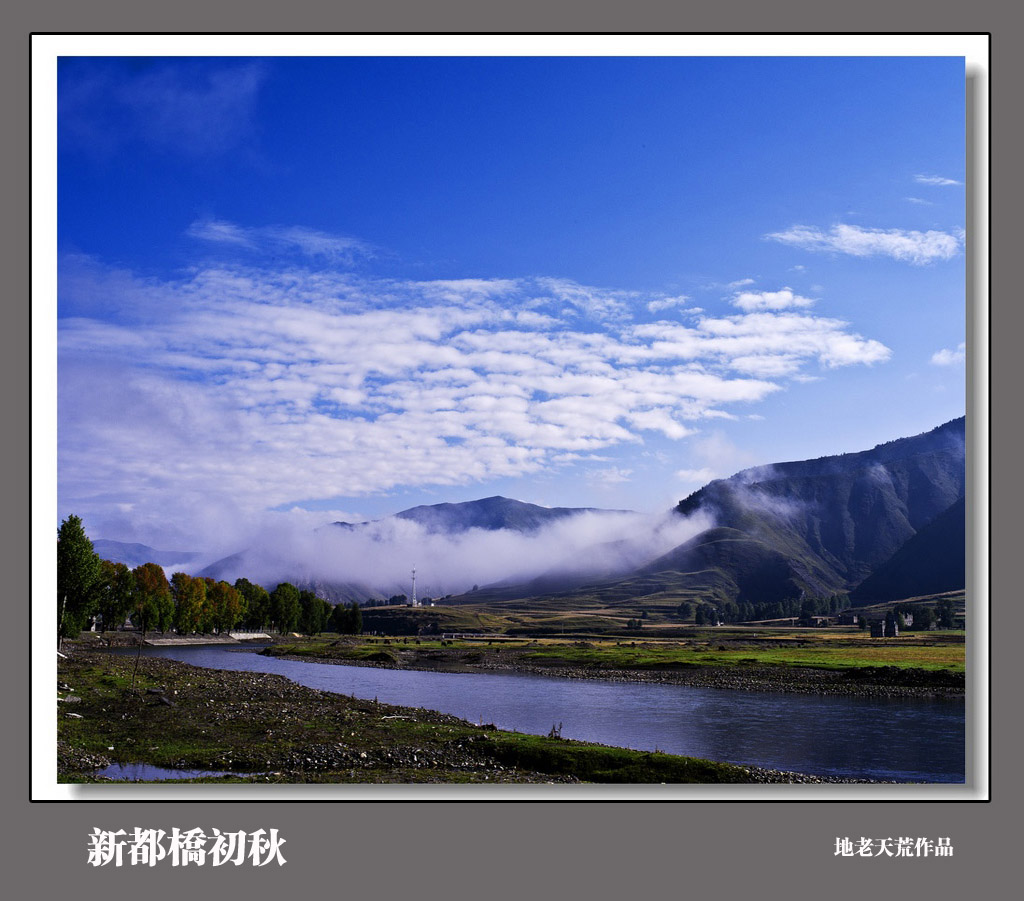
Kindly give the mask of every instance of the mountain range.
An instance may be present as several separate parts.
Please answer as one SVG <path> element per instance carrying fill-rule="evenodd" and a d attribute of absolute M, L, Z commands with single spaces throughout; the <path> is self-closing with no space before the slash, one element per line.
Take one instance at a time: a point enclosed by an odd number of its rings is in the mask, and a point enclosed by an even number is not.
<path fill-rule="evenodd" d="M 590 599 L 593 604 L 652 603 L 678 598 L 756 603 L 848 592 L 856 605 L 965 587 L 965 549 L 966 419 L 961 417 L 923 434 L 889 442 L 861 452 L 753 468 L 710 483 L 677 504 L 675 514 L 686 519 L 704 514 L 714 525 L 637 568 L 613 575 L 557 572 L 518 585 L 502 583 L 465 596 L 462 600 L 500 602 L 550 593 L 559 601 Z"/>
<path fill-rule="evenodd" d="M 717 565 L 725 551 L 717 544 L 723 540 L 744 542 L 748 553 L 724 567 L 737 583 L 740 600 L 752 590 L 776 595 L 796 588 L 819 595 L 865 587 L 853 595 L 862 601 L 881 600 L 877 592 L 890 593 L 895 570 L 902 562 L 904 590 L 914 593 L 927 582 L 927 591 L 964 588 L 964 503 L 966 479 L 966 419 L 961 417 L 920 435 L 889 442 L 862 452 L 749 469 L 727 479 L 714 481 L 679 503 L 676 512 L 685 516 L 699 510 L 713 514 L 717 525 L 734 529 L 738 535 L 701 535 L 671 561 L 655 561 L 651 566 L 688 569 Z M 952 558 L 942 572 L 928 574 L 921 562 L 938 553 L 937 544 Z M 890 565 L 888 577 L 867 581 L 915 538 L 914 544 Z M 928 528 L 944 517 L 945 527 Z"/>
<path fill-rule="evenodd" d="M 492 554 L 505 575 L 450 599 L 452 603 L 498 603 L 520 607 L 679 604 L 679 598 L 756 603 L 848 592 L 855 605 L 964 588 L 965 582 L 966 419 L 961 417 L 920 435 L 899 439 L 859 452 L 752 468 L 710 483 L 678 503 L 668 517 L 640 528 L 637 514 L 588 508 L 549 508 L 504 497 L 414 507 L 376 522 L 337 522 L 318 530 L 320 544 L 306 546 L 301 561 L 285 548 L 243 550 L 207 566 L 199 575 L 232 581 L 240 575 L 272 585 L 285 580 L 314 589 L 331 601 L 359 601 L 408 592 L 406 559 L 436 562 L 442 553 L 461 553 L 452 566 L 458 570 L 468 554 Z M 193 555 L 100 540 L 94 543 L 99 555 L 136 564 L 144 558 L 165 565 L 186 564 Z M 399 560 L 392 575 L 368 565 L 361 578 L 335 565 L 331 576 L 322 564 L 340 541 L 353 544 L 366 559 Z M 615 522 L 614 538 L 588 531 L 595 518 Z M 560 556 L 550 553 L 556 532 L 566 549 Z"/>

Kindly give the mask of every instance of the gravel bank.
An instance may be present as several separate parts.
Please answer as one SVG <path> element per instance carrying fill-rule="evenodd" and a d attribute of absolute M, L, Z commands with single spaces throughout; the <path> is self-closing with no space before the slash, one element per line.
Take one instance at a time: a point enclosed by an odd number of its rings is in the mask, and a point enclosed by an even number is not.
<path fill-rule="evenodd" d="M 162 767 L 233 772 L 251 782 L 456 783 L 579 783 L 573 761 L 590 766 L 597 758 L 609 778 L 584 780 L 605 782 L 810 783 L 871 781 L 821 777 L 610 748 L 562 739 L 546 739 L 501 732 L 490 725 L 477 726 L 436 711 L 387 705 L 307 688 L 276 675 L 203 669 L 164 658 L 140 657 L 134 687 L 130 687 L 135 657 L 75 649 L 59 665 L 59 696 L 79 698 L 74 704 L 57 703 L 59 781 L 98 781 L 91 773 L 111 763 L 146 763 Z M 666 778 L 666 773 L 681 773 L 690 778 Z"/>

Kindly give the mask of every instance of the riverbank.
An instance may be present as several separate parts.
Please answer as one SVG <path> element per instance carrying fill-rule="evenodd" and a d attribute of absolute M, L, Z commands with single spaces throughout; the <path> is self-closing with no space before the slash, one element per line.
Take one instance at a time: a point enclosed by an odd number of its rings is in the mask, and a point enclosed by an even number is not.
<path fill-rule="evenodd" d="M 508 672 L 538 674 L 573 679 L 591 679 L 754 691 L 874 697 L 888 697 L 964 699 L 965 686 L 964 673 L 902 666 L 854 666 L 827 668 L 805 665 L 759 664 L 754 657 L 723 665 L 688 662 L 666 656 L 623 654 L 621 647 L 602 649 L 588 642 L 506 645 L 482 642 L 420 643 L 396 640 L 320 640 L 281 641 L 261 652 L 269 656 L 312 662 L 449 672 Z M 635 664 L 625 668 L 615 663 L 631 655 Z"/>
<path fill-rule="evenodd" d="M 608 747 L 570 740 L 502 731 L 429 710 L 388 705 L 298 686 L 282 676 L 206 669 L 163 658 L 117 654 L 71 646 L 58 664 L 58 780 L 62 782 L 100 782 L 94 771 L 110 763 L 141 763 L 181 770 L 227 771 L 235 775 L 196 781 L 268 783 L 605 783 L 728 784 L 866 781 L 810 776 L 659 753 Z"/>

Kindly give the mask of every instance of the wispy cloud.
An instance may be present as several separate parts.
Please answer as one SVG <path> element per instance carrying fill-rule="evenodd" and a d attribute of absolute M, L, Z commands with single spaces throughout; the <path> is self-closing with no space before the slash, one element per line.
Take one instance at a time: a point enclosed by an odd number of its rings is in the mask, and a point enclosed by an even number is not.
<path fill-rule="evenodd" d="M 265 251 L 281 251 L 296 252 L 306 257 L 317 258 L 333 263 L 351 264 L 357 257 L 374 257 L 374 249 L 364 242 L 347 236 L 336 235 L 298 226 L 279 226 L 243 227 L 230 222 L 212 219 L 194 221 L 186 232 L 190 237 L 205 242 L 233 248 L 256 252 Z"/>
<path fill-rule="evenodd" d="M 964 236 L 959 232 L 950 233 L 933 230 L 924 232 L 912 230 L 865 228 L 838 223 L 827 232 L 815 227 L 796 225 L 784 231 L 765 235 L 769 239 L 811 251 L 840 253 L 860 257 L 888 257 L 898 261 L 921 265 L 954 257 L 960 252 Z"/>
<path fill-rule="evenodd" d="M 723 432 L 717 430 L 709 433 L 692 442 L 689 448 L 690 457 L 700 465 L 692 468 L 678 470 L 675 475 L 682 483 L 694 487 L 700 487 L 715 479 L 727 477 L 757 461 L 754 455 L 734 444 Z"/>
<path fill-rule="evenodd" d="M 615 485 L 629 482 L 634 471 L 628 468 L 612 467 L 601 469 L 587 471 L 587 479 L 591 484 L 600 485 Z"/>
<path fill-rule="evenodd" d="M 961 342 L 955 349 L 941 349 L 933 354 L 930 360 L 931 364 L 939 366 L 950 366 L 959 365 L 965 362 L 966 358 L 966 347 L 965 342 Z"/>
<path fill-rule="evenodd" d="M 922 184 L 933 186 L 957 186 L 962 185 L 962 182 L 954 179 L 945 177 L 930 175 L 917 174 L 914 178 L 915 182 Z"/>

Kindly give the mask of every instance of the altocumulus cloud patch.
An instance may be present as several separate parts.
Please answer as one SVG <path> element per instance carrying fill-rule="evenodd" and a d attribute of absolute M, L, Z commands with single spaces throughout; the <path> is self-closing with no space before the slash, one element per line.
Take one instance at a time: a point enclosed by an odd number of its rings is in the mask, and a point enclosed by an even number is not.
<path fill-rule="evenodd" d="M 451 485 L 522 475 L 596 456 L 602 449 L 643 441 L 646 433 L 684 439 L 708 418 L 728 416 L 785 388 L 787 380 L 842 366 L 884 362 L 889 348 L 857 334 L 842 320 L 813 315 L 789 289 L 744 296 L 732 315 L 713 316 L 684 307 L 668 296 L 587 286 L 556 278 L 419 281 L 368 277 L 291 265 L 278 271 L 238 262 L 197 267 L 180 278 L 152 279 L 78 260 L 62 281 L 62 305 L 76 314 L 59 322 L 61 409 L 61 496 L 103 504 L 131 503 L 137 515 L 171 516 L 215 503 L 242 514 L 311 497 L 367 495 L 400 486 Z"/>

